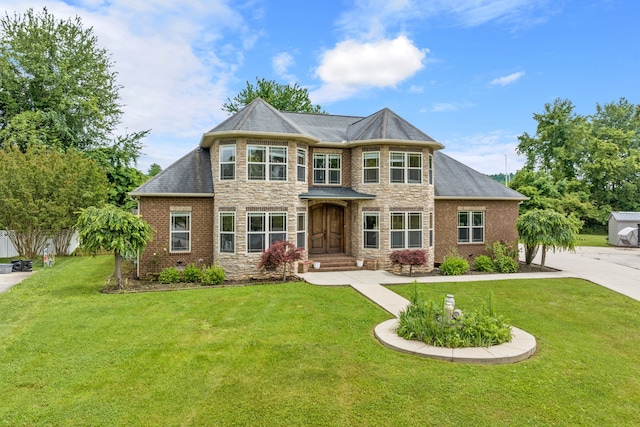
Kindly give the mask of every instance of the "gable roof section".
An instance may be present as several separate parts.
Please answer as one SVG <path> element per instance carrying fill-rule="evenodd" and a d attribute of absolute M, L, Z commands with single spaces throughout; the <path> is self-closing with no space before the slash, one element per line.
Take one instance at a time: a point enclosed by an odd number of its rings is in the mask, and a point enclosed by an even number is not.
<path fill-rule="evenodd" d="M 305 140 L 313 144 L 322 144 L 326 146 L 341 144 L 341 146 L 358 145 L 369 143 L 391 142 L 409 144 L 428 145 L 437 150 L 445 147 L 387 108 L 367 117 L 288 112 L 279 111 L 260 98 L 254 100 L 241 110 L 203 135 L 199 146 L 210 147 L 214 140 L 242 136 L 252 136 L 260 138 L 277 137 L 285 137 Z"/>
<path fill-rule="evenodd" d="M 210 152 L 208 148 L 197 148 L 180 159 L 139 187 L 129 194 L 134 197 L 145 196 L 169 197 L 173 196 L 186 197 L 213 197 L 213 183 L 210 156 Z"/>
<path fill-rule="evenodd" d="M 438 151 L 434 155 L 434 166 L 435 170 L 434 181 L 435 199 L 504 200 L 528 200 L 528 198 L 514 190 L 507 187 L 492 178 L 477 171 Z"/>
<path fill-rule="evenodd" d="M 627 221 L 631 221 L 640 223 L 640 212 L 630 212 L 616 211 L 612 211 L 609 217 L 609 220 L 612 216 L 614 220 L 623 222 Z"/>
<path fill-rule="evenodd" d="M 389 109 L 385 108 L 376 113 L 351 124 L 348 128 L 347 133 L 347 141 L 354 141 L 373 140 L 414 141 L 422 141 L 437 142 L 432 138 L 418 129 Z"/>

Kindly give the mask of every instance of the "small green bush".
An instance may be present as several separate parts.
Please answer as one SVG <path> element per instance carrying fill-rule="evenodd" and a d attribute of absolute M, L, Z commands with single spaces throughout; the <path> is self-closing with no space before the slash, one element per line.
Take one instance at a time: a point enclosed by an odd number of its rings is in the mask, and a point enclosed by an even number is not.
<path fill-rule="evenodd" d="M 182 271 L 183 278 L 185 282 L 194 283 L 200 282 L 202 278 L 202 270 L 193 263 L 191 263 Z"/>
<path fill-rule="evenodd" d="M 469 265 L 468 261 L 463 258 L 459 255 L 455 253 L 452 253 L 444 257 L 443 263 L 441 263 L 440 268 L 443 275 L 463 275 L 467 273 L 469 269 Z"/>
<path fill-rule="evenodd" d="M 476 271 L 485 272 L 495 272 L 496 269 L 493 262 L 489 256 L 483 255 L 479 255 L 475 260 L 472 268 Z"/>
<path fill-rule="evenodd" d="M 179 283 L 182 279 L 180 271 L 175 267 L 168 267 L 163 269 L 159 275 L 158 279 L 160 283 L 166 284 Z"/>
<path fill-rule="evenodd" d="M 226 276 L 224 268 L 217 266 L 210 266 L 203 271 L 202 276 L 202 285 L 218 285 L 223 283 Z"/>
<path fill-rule="evenodd" d="M 455 319 L 446 319 L 443 312 L 443 305 L 432 301 L 421 302 L 418 297 L 412 298 L 412 302 L 405 310 L 400 313 L 397 335 L 406 339 L 421 341 L 429 345 L 451 348 L 468 347 L 487 347 L 511 341 L 512 337 L 511 329 L 504 317 L 495 313 L 492 302 L 492 295 L 489 293 L 480 311 L 464 310 L 463 315 Z"/>
<path fill-rule="evenodd" d="M 506 256 L 501 257 L 497 258 L 493 262 L 496 267 L 496 271 L 503 273 L 516 273 L 519 269 L 519 265 L 517 261 L 510 257 Z"/>

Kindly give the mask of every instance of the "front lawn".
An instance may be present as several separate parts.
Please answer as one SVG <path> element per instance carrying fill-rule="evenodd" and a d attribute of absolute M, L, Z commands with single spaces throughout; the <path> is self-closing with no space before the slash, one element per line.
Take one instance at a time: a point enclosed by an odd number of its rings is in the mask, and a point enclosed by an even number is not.
<path fill-rule="evenodd" d="M 608 236 L 601 234 L 579 234 L 577 237 L 576 246 L 582 246 L 603 247 L 608 247 Z"/>
<path fill-rule="evenodd" d="M 512 365 L 484 366 L 447 363 L 394 352 L 380 345 L 371 334 L 374 327 L 391 316 L 349 287 L 318 287 L 300 283 L 116 295 L 99 293 L 113 267 L 113 256 L 60 258 L 52 269 L 42 269 L 0 297 L 0 425 L 198 425 L 277 426 L 287 425 L 389 426 L 634 425 L 640 420 L 640 303 L 580 280 L 530 280 L 419 285 L 419 291 L 433 299 L 452 292 L 459 308 L 481 301 L 491 288 L 498 310 L 519 327 L 537 336 L 539 350 L 532 359 Z M 409 297 L 412 285 L 392 286 L 393 290 Z"/>

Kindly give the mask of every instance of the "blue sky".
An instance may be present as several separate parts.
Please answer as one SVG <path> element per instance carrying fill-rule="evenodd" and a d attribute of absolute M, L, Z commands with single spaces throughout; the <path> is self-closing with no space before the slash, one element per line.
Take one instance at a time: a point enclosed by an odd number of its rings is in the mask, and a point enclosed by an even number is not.
<path fill-rule="evenodd" d="M 58 18 L 81 16 L 86 27 L 92 26 L 102 46 L 111 53 L 120 85 L 125 114 L 120 132 L 152 129 L 138 165 L 145 172 L 154 161 L 165 168 L 198 145 L 201 135 L 228 117 L 220 105 L 258 77 L 285 83 L 296 83 L 309 90 L 312 100 L 331 114 L 367 116 L 386 106 L 446 146 L 445 153 L 484 173 L 515 172 L 524 162 L 515 152 L 518 134 L 535 132 L 536 122 L 531 117 L 557 98 L 571 99 L 580 115 L 594 113 L 595 106 L 623 98 L 640 105 L 640 25 L 640 2 L 633 0 L 365 0 L 346 1 L 258 0 L 237 1 L 225 0 L 84 0 L 48 1 L 0 0 L 0 5 L 9 13 L 46 7 Z"/>

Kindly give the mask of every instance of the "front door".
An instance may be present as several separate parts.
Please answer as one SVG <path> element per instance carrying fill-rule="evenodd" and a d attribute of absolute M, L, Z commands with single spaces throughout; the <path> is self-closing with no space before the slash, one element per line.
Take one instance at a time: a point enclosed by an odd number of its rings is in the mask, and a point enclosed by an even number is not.
<path fill-rule="evenodd" d="M 344 247 L 343 243 L 344 237 L 344 209 L 342 206 L 330 204 L 319 204 L 311 207 L 310 223 L 311 239 L 309 253 L 313 254 L 334 253 L 339 253 L 344 252 Z"/>

